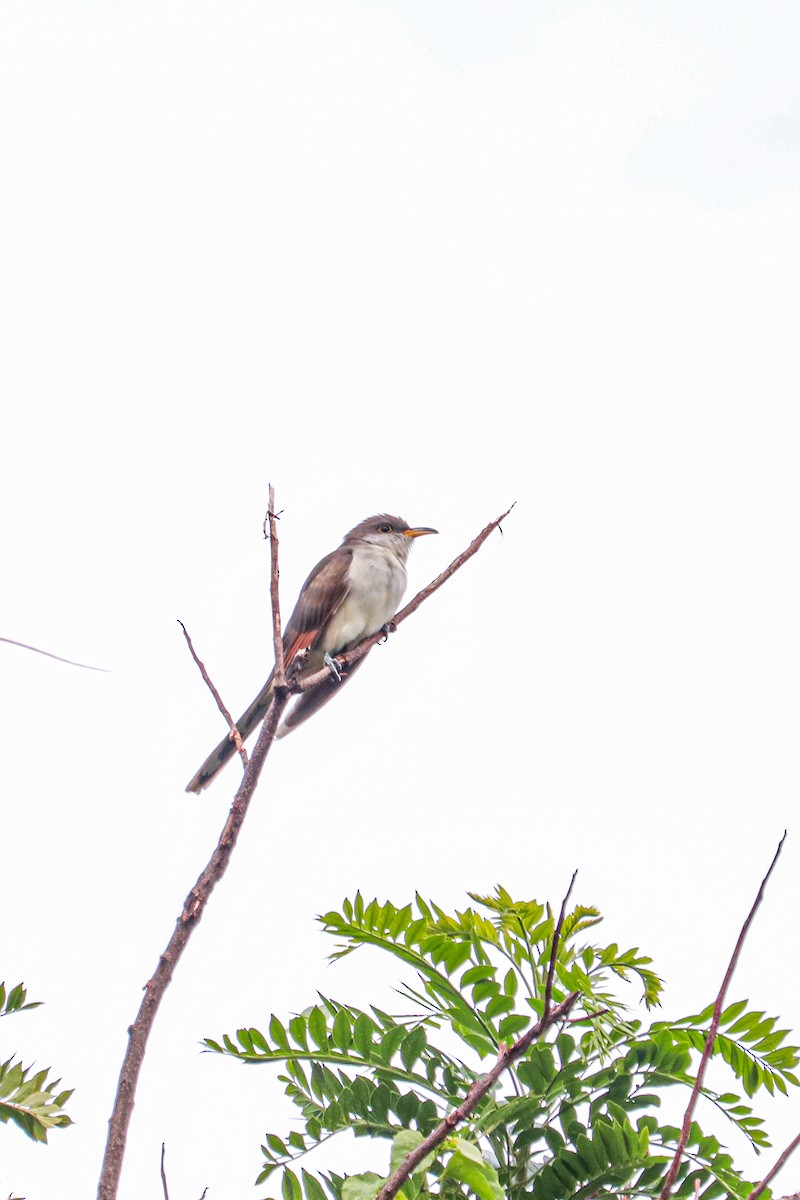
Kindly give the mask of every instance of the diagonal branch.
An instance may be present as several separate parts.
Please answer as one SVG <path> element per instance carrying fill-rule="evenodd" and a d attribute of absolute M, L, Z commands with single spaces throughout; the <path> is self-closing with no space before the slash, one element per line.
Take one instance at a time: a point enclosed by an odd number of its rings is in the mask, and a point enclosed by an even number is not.
<path fill-rule="evenodd" d="M 800 1135 L 799 1133 L 782 1153 L 775 1164 L 760 1183 L 748 1194 L 747 1200 L 756 1200 L 763 1192 L 775 1176 L 777 1175 L 796 1148 L 800 1145 Z M 789 1197 L 785 1197 L 784 1200 L 795 1200 L 800 1197 L 800 1193 L 796 1193 Z"/>
<path fill-rule="evenodd" d="M 715 1002 L 709 1030 L 699 1064 L 695 1081 L 684 1118 L 676 1150 L 660 1195 L 660 1200 L 668 1200 L 675 1183 L 683 1154 L 689 1137 L 695 1108 L 702 1087 L 707 1065 L 712 1053 L 721 1018 L 725 996 L 736 966 L 745 939 L 762 899 L 768 881 L 780 855 L 786 836 L 785 830 L 768 870 L 762 880 L 755 900 L 741 930 Z"/>
<path fill-rule="evenodd" d="M 203 679 L 213 696 L 221 713 L 229 725 L 231 738 L 235 743 L 237 751 L 242 759 L 243 764 L 246 769 L 248 759 L 247 752 L 238 730 L 230 712 L 224 703 L 216 687 L 210 677 L 204 664 L 198 656 L 194 648 L 191 637 L 182 621 L 178 620 L 193 659 L 199 670 Z"/>
<path fill-rule="evenodd" d="M 577 873 L 577 868 L 573 873 L 568 889 L 563 899 L 557 923 L 554 930 L 545 991 L 544 1010 L 545 1014 L 549 1011 L 552 997 L 552 991 L 560 939 L 568 901 L 572 892 Z"/>
<path fill-rule="evenodd" d="M 273 489 L 270 485 L 268 516 L 271 546 L 271 593 L 276 671 L 275 692 L 214 852 L 186 899 L 172 935 L 152 977 L 145 986 L 145 994 L 136 1017 L 128 1031 L 129 1039 L 118 1082 L 98 1188 L 98 1200 L 116 1200 L 135 1093 L 148 1039 L 161 1001 L 191 935 L 201 918 L 213 890 L 225 872 L 283 713 L 293 693 L 329 677 L 328 667 L 303 682 L 302 687 L 293 680 L 291 669 L 288 682 L 284 672 L 278 592 L 278 544 Z M 395 626 L 405 619 L 479 549 L 511 509 L 486 527 L 448 568 L 417 595 L 394 619 Z M 576 997 L 572 995 L 539 1022 L 529 1034 L 532 1041 L 539 1026 L 543 1029 L 568 1013 Z M 348 664 L 357 661 L 385 634 L 379 633 L 361 643 L 341 658 Z M 236 737 L 235 726 L 198 658 L 184 629 L 193 656 Z M 497 1074 L 524 1051 L 518 1043 L 509 1050 Z"/>
<path fill-rule="evenodd" d="M 441 1145 L 456 1126 L 472 1114 L 480 1102 L 492 1089 L 506 1069 L 529 1049 L 533 1042 L 542 1036 L 551 1025 L 568 1017 L 579 993 L 572 992 L 558 1005 L 551 1008 L 550 1002 L 559 942 L 568 900 L 572 890 L 577 872 L 575 872 L 563 901 L 554 933 L 546 989 L 546 1000 L 542 1017 L 511 1046 L 502 1045 L 497 1059 L 491 1070 L 472 1084 L 464 1100 L 446 1116 L 434 1130 L 408 1154 L 379 1191 L 375 1200 L 392 1200 L 420 1163 Z"/>
<path fill-rule="evenodd" d="M 290 698 L 285 689 L 282 695 L 276 694 L 260 732 L 214 852 L 186 899 L 172 935 L 152 977 L 145 986 L 145 994 L 136 1017 L 128 1031 L 129 1039 L 121 1070 L 112 1113 L 98 1189 L 98 1200 L 116 1200 L 136 1089 L 148 1039 L 161 1001 L 191 935 L 201 918 L 213 889 L 225 873 L 265 761 L 274 740 L 280 718 Z M 272 557 L 273 603 L 277 605 L 277 547 L 274 543 Z M 272 489 L 270 489 L 270 512 L 272 517 Z"/>

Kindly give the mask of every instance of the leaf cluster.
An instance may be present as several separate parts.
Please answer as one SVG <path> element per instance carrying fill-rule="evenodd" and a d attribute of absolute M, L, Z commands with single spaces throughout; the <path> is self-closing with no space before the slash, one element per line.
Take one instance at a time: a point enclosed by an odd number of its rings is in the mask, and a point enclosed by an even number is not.
<path fill-rule="evenodd" d="M 73 1092 L 69 1090 L 58 1091 L 60 1080 L 48 1080 L 49 1067 L 32 1074 L 32 1067 L 23 1068 L 13 1057 L 0 1064 L 0 1123 L 14 1123 L 35 1141 L 46 1142 L 48 1130 L 57 1127 L 64 1127 L 72 1123 L 70 1117 L 62 1109 Z M 20 983 L 7 992 L 5 984 L 0 982 L 0 1017 L 39 1007 L 40 1002 L 27 1001 L 25 987 Z"/>
<path fill-rule="evenodd" d="M 208 1049 L 250 1063 L 280 1063 L 283 1087 L 301 1116 L 301 1126 L 285 1136 L 266 1134 L 259 1184 L 280 1171 L 283 1200 L 372 1199 L 386 1180 L 372 1172 L 346 1177 L 296 1168 L 309 1150 L 346 1128 L 358 1136 L 391 1138 L 391 1169 L 466 1098 L 486 1067 L 481 1064 L 518 1039 L 543 1015 L 549 977 L 554 1005 L 575 994 L 570 1020 L 533 1042 L 482 1098 L 466 1120 L 420 1163 L 402 1188 L 402 1200 L 430 1194 L 452 1200 L 472 1194 L 482 1200 L 565 1200 L 598 1195 L 654 1196 L 659 1193 L 680 1135 L 677 1126 L 660 1121 L 658 1111 L 670 1088 L 692 1089 L 696 1065 L 708 1036 L 712 1006 L 693 1016 L 647 1024 L 633 1017 L 619 990 L 638 982 L 646 1008 L 658 1004 L 663 985 L 644 954 L 586 939 L 602 919 L 596 907 L 578 906 L 565 917 L 550 974 L 555 922 L 549 905 L 516 901 L 501 887 L 491 896 L 470 895 L 476 906 L 451 914 L 417 896 L 413 904 L 365 903 L 359 895 L 321 918 L 325 931 L 337 938 L 336 959 L 368 945 L 389 953 L 415 972 L 401 993 L 416 1006 L 414 1016 L 395 1017 L 373 1006 L 367 1011 L 326 997 L 285 1023 L 272 1015 L 266 1035 L 253 1027 L 205 1044 Z M 788 1032 L 741 1000 L 724 1011 L 713 1049 L 749 1099 L 762 1088 L 784 1093 L 797 1083 L 798 1048 L 784 1044 Z M 742 1179 L 725 1147 L 694 1123 L 674 1191 L 680 1197 L 746 1196 L 753 1185 Z M 704 1086 L 701 1094 L 759 1149 L 769 1144 L 760 1119 L 737 1091 L 716 1092 Z"/>

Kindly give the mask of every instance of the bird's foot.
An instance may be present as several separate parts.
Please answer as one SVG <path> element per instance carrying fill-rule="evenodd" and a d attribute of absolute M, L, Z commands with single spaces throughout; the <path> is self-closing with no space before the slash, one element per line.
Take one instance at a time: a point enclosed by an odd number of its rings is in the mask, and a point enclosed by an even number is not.
<path fill-rule="evenodd" d="M 324 656 L 323 662 L 329 669 L 338 682 L 341 682 L 342 674 L 336 659 L 331 656 L 329 652 L 326 652 Z"/>
<path fill-rule="evenodd" d="M 382 626 L 381 632 L 383 636 L 380 638 L 378 644 L 383 644 L 388 640 L 389 634 L 396 631 L 396 626 L 393 621 L 389 621 Z"/>

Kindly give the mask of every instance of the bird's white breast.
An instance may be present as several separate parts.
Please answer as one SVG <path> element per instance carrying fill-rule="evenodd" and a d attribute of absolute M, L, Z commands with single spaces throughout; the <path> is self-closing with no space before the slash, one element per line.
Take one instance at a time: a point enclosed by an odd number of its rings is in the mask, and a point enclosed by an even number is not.
<path fill-rule="evenodd" d="M 366 637 L 380 630 L 396 612 L 405 589 L 407 580 L 405 567 L 396 555 L 382 547 L 359 543 L 354 549 L 348 574 L 348 593 L 337 612 L 328 625 L 322 649 L 332 653 L 342 652 Z"/>

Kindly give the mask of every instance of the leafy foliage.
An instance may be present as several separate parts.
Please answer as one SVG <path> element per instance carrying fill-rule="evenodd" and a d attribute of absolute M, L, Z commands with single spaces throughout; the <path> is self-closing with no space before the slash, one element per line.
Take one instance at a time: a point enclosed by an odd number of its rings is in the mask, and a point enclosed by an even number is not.
<path fill-rule="evenodd" d="M 25 1068 L 12 1057 L 0 1065 L 0 1122 L 15 1124 L 35 1141 L 46 1142 L 48 1129 L 67 1126 L 73 1122 L 62 1109 L 71 1094 L 72 1090 L 58 1091 L 60 1080 L 48 1081 L 49 1067 L 32 1074 L 32 1067 Z M 40 1002 L 27 1002 L 25 986 L 19 984 L 7 992 L 4 983 L 0 983 L 0 1017 L 39 1007 Z"/>
<path fill-rule="evenodd" d="M 304 1125 L 285 1136 L 266 1134 L 259 1184 L 280 1170 L 282 1200 L 332 1200 L 372 1200 L 386 1180 L 372 1172 L 343 1178 L 332 1172 L 318 1176 L 296 1166 L 307 1152 L 342 1130 L 391 1140 L 390 1172 L 465 1099 L 486 1068 L 479 1065 L 519 1038 L 543 1015 L 555 925 L 549 905 L 516 901 L 500 887 L 492 896 L 470 895 L 476 906 L 451 915 L 417 896 L 413 905 L 365 904 L 360 894 L 321 918 L 325 930 L 339 940 L 333 958 L 340 958 L 365 945 L 380 948 L 414 969 L 416 979 L 401 990 L 417 1007 L 414 1017 L 395 1017 L 374 1007 L 368 1012 L 321 995 L 318 1002 L 285 1023 L 272 1015 L 266 1035 L 254 1027 L 206 1044 L 208 1049 L 251 1063 L 282 1063 L 281 1080 Z M 424 1193 L 459 1200 L 468 1194 L 483 1200 L 564 1200 L 598 1195 L 650 1196 L 659 1194 L 679 1137 L 678 1127 L 660 1122 L 656 1114 L 666 1088 L 694 1086 L 693 1071 L 708 1036 L 713 1006 L 694 1016 L 643 1025 L 618 995 L 620 984 L 638 983 L 647 1008 L 659 1003 L 662 984 L 641 952 L 587 941 L 585 935 L 602 921 L 596 908 L 579 906 L 565 917 L 554 965 L 552 1004 L 576 996 L 569 1021 L 553 1026 L 508 1068 L 467 1119 L 418 1164 L 400 1194 L 403 1200 L 415 1200 Z M 759 1089 L 784 1092 L 797 1084 L 798 1049 L 785 1044 L 787 1032 L 742 1000 L 726 1009 L 713 1048 L 750 1099 Z M 754 1185 L 742 1179 L 725 1147 L 694 1123 L 673 1194 L 682 1197 L 746 1196 Z M 757 1149 L 769 1145 L 762 1122 L 738 1094 L 703 1088 L 703 1094 Z M 454 1032 L 464 1057 L 435 1044 L 438 1029 Z"/>

